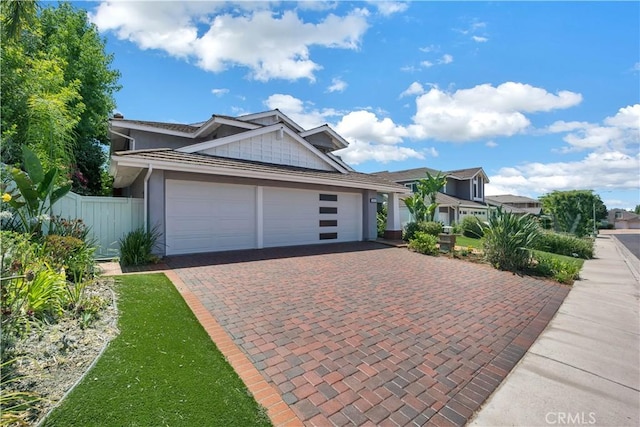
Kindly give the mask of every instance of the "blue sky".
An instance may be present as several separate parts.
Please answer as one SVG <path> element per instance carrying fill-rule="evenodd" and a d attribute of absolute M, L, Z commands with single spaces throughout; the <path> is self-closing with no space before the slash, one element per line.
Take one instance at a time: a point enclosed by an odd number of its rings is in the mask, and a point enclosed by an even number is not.
<path fill-rule="evenodd" d="M 131 119 L 192 123 L 202 121 L 214 114 L 238 115 L 278 108 L 306 128 L 328 123 L 351 143 L 341 156 L 359 171 L 399 170 L 424 166 L 445 170 L 482 166 L 490 178 L 487 194 L 517 194 L 535 197 L 554 190 L 596 189 L 608 207 L 633 208 L 640 200 L 640 2 L 272 2 L 102 2 L 77 4 L 86 10 L 107 41 L 107 50 L 115 55 L 113 66 L 121 71 L 123 88 L 116 96 L 118 110 Z"/>

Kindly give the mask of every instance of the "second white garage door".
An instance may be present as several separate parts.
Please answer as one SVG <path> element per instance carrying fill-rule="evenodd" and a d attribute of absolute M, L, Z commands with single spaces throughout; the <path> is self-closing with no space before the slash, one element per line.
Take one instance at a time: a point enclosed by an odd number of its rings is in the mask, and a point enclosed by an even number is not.
<path fill-rule="evenodd" d="M 325 192 L 292 189 L 265 187 L 263 195 L 263 215 L 264 247 L 312 244 L 330 242 L 336 242 L 357 241 L 362 239 L 362 217 L 361 194 Z"/>

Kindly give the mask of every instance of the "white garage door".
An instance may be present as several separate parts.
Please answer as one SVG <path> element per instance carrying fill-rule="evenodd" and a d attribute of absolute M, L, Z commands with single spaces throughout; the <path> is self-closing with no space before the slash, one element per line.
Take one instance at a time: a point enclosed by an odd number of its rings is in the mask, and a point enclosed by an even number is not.
<path fill-rule="evenodd" d="M 239 185 L 209 183 L 190 181 L 167 180 L 165 185 L 166 203 L 166 251 L 168 255 L 204 252 L 255 248 L 257 244 L 256 233 L 256 187 Z"/>
<path fill-rule="evenodd" d="M 362 239 L 362 198 L 361 194 L 310 191 L 306 190 L 265 187 L 263 191 L 263 213 L 264 247 L 285 246 L 334 242 L 357 241 Z"/>

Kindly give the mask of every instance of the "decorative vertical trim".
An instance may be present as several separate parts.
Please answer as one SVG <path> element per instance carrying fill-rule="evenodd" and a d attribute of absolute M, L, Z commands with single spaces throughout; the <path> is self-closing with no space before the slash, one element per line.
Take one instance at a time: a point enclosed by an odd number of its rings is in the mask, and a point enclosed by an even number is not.
<path fill-rule="evenodd" d="M 263 186 L 256 186 L 256 222 L 257 248 L 261 250 L 264 246 L 264 223 L 263 219 L 264 215 L 264 203 Z"/>

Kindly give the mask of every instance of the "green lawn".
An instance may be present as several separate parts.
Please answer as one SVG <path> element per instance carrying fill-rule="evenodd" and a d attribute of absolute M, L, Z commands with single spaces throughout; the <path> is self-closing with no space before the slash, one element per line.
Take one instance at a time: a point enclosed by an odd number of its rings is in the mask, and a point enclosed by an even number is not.
<path fill-rule="evenodd" d="M 271 426 L 266 415 L 250 395 L 242 382 L 217 349 L 179 294 L 164 274 L 118 276 L 117 285 L 120 335 L 114 339 L 93 369 L 42 425 L 47 426 Z"/>
<path fill-rule="evenodd" d="M 581 269 L 583 265 L 585 260 L 580 258 L 571 257 L 547 252 L 537 250 L 533 250 L 534 254 L 537 253 L 546 255 L 575 265 L 580 269 Z"/>
<path fill-rule="evenodd" d="M 476 249 L 482 249 L 481 241 L 480 239 L 470 238 L 460 234 L 456 236 L 456 246 L 464 247 L 465 248 L 470 247 Z"/>

